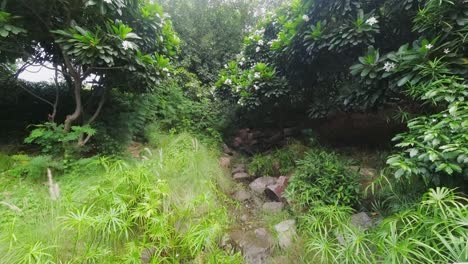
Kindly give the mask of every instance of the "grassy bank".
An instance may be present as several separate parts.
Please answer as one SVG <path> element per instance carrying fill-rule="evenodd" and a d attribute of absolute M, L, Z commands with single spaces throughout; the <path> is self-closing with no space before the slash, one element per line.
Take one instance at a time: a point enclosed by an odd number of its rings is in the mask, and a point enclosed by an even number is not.
<path fill-rule="evenodd" d="M 0 263 L 140 263 L 141 259 L 151 259 L 151 263 L 241 263 L 240 255 L 226 253 L 217 246 L 230 222 L 227 211 L 222 202 L 225 198 L 219 188 L 229 184 L 218 164 L 217 153 L 187 134 L 169 136 L 156 134 L 150 139 L 150 147 L 141 150 L 141 159 L 125 159 L 110 157 L 97 157 L 80 160 L 53 170 L 53 183 L 47 182 L 46 171 L 47 163 L 38 163 L 39 176 L 20 168 L 35 166 L 30 160 L 20 162 L 17 158 L 3 157 L 5 171 L 0 178 L 0 200 L 4 202 L 0 208 Z M 58 196 L 58 200 L 52 200 L 53 196 Z"/>

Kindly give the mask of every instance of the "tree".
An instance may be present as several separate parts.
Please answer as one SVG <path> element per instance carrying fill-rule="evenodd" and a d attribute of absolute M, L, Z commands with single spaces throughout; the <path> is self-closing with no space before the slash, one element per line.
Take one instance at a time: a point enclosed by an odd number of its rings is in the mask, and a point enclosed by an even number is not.
<path fill-rule="evenodd" d="M 17 70 L 10 70 L 11 74 L 2 78 L 3 82 L 16 82 L 18 75 L 31 65 L 39 65 L 52 69 L 56 72 L 56 82 L 62 76 L 74 100 L 74 111 L 67 116 L 63 122 L 63 131 L 69 133 L 73 125 L 89 125 L 98 117 L 105 103 L 106 96 L 111 89 L 116 89 L 134 92 L 141 92 L 153 89 L 160 79 L 170 74 L 170 58 L 176 55 L 179 41 L 172 29 L 172 25 L 160 6 L 148 0 L 21 0 L 13 1 L 3 0 L 0 5 L 0 64 L 7 65 L 20 59 L 24 62 Z M 43 98 L 29 90 L 31 94 L 51 106 L 52 112 L 49 118 L 54 123 L 59 99 L 58 92 L 54 101 Z M 81 134 L 78 145 L 82 146 L 88 142 L 92 134 Z M 91 99 L 87 102 L 83 102 L 83 92 L 86 88 L 91 90 Z"/>
<path fill-rule="evenodd" d="M 216 80 L 217 72 L 240 51 L 243 37 L 247 26 L 252 24 L 253 20 L 254 4 L 246 0 L 224 1 L 218 0 L 214 1 L 204 0 L 163 0 L 162 4 L 170 15 L 175 29 L 179 35 L 182 41 L 182 49 L 180 59 L 180 64 L 196 74 L 204 83 L 212 83 Z"/>

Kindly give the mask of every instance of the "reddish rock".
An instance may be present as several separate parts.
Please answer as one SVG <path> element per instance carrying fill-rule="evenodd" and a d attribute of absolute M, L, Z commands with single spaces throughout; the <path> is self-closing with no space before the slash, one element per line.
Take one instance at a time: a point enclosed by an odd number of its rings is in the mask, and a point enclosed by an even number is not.
<path fill-rule="evenodd" d="M 270 199 L 277 201 L 283 201 L 284 199 L 283 195 L 286 188 L 287 188 L 288 182 L 288 177 L 284 176 L 280 176 L 275 184 L 267 186 L 265 193 Z"/>

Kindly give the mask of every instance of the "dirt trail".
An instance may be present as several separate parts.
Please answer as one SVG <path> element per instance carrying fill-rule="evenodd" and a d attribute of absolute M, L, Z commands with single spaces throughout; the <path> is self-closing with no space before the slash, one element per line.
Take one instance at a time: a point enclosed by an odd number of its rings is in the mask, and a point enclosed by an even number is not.
<path fill-rule="evenodd" d="M 236 182 L 236 187 L 232 191 L 228 193 L 232 198 L 238 202 L 238 206 L 230 207 L 231 215 L 234 219 L 234 223 L 228 233 L 223 240 L 223 246 L 227 249 L 233 249 L 241 251 L 245 259 L 247 264 L 252 264 L 299 263 L 293 257 L 284 256 L 286 252 L 293 248 L 298 238 L 296 232 L 295 220 L 289 219 L 289 215 L 284 211 L 286 204 L 280 198 L 275 196 L 271 190 L 280 187 L 284 182 L 284 177 L 255 177 L 249 174 L 245 165 L 241 163 L 236 162 L 238 154 L 230 150 L 221 158 L 220 163 L 231 175 Z M 273 223 L 265 221 L 266 215 L 273 219 Z"/>

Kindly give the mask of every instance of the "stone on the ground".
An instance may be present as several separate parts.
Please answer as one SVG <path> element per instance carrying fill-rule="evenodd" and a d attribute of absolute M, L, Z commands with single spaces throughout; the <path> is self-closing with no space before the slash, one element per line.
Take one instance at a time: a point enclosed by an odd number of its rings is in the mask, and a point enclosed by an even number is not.
<path fill-rule="evenodd" d="M 270 213 L 275 213 L 280 212 L 282 211 L 284 207 L 284 203 L 280 202 L 265 202 L 262 207 L 263 211 Z"/>
<path fill-rule="evenodd" d="M 260 228 L 253 231 L 249 231 L 247 232 L 240 230 L 235 231 L 231 233 L 231 237 L 235 244 L 242 252 L 247 264 L 267 264 L 270 255 L 270 251 L 273 246 L 273 239 L 266 229 Z"/>
<path fill-rule="evenodd" d="M 338 232 L 335 236 L 339 244 L 343 246 L 347 243 L 346 242 L 344 238 L 343 234 L 339 233 Z"/>
<path fill-rule="evenodd" d="M 153 257 L 156 252 L 156 248 L 155 247 L 152 247 L 144 249 L 143 250 L 141 253 L 140 260 L 142 264 L 149 264 L 151 261 Z"/>
<path fill-rule="evenodd" d="M 273 238 L 266 228 L 257 228 L 259 229 L 255 229 L 254 232 L 257 238 L 265 241 L 272 245 L 273 241 Z"/>
<path fill-rule="evenodd" d="M 224 143 L 222 147 L 223 148 L 223 152 L 228 155 L 230 155 L 230 156 L 234 154 L 232 150 L 233 149 L 231 149 L 227 146 L 228 145 Z"/>
<path fill-rule="evenodd" d="M 276 183 L 276 178 L 272 177 L 262 177 L 258 178 L 249 184 L 249 187 L 255 192 L 262 195 L 267 187 L 268 186 Z"/>
<path fill-rule="evenodd" d="M 289 137 L 294 136 L 297 130 L 296 128 L 285 128 L 284 130 L 283 128 L 283 133 L 285 137 Z"/>
<path fill-rule="evenodd" d="M 243 189 L 236 191 L 233 196 L 234 199 L 238 201 L 243 202 L 250 199 L 252 197 L 251 193 Z"/>
<path fill-rule="evenodd" d="M 221 167 L 226 169 L 230 168 L 231 164 L 231 158 L 229 157 L 221 157 L 219 162 Z"/>
<path fill-rule="evenodd" d="M 360 168 L 359 172 L 361 175 L 362 176 L 368 179 L 374 179 L 378 175 L 378 171 L 372 168 L 367 168 L 363 167 L 365 168 Z"/>
<path fill-rule="evenodd" d="M 263 206 L 264 202 L 264 201 L 263 197 L 260 197 L 256 195 L 254 195 L 253 198 L 253 206 L 254 204 L 257 208 L 261 208 Z"/>
<path fill-rule="evenodd" d="M 248 173 L 244 172 L 238 172 L 234 174 L 233 173 L 233 178 L 236 180 L 242 180 L 249 179 L 250 177 L 250 175 Z"/>
<path fill-rule="evenodd" d="M 245 164 L 238 164 L 234 166 L 232 170 L 232 174 L 234 175 L 234 174 L 242 172 L 246 172 L 247 171 L 246 166 Z"/>
<path fill-rule="evenodd" d="M 288 257 L 284 256 L 274 256 L 276 257 L 272 257 L 268 262 L 270 264 L 293 264 L 297 262 L 291 262 L 291 261 Z"/>
<path fill-rule="evenodd" d="M 360 212 L 351 216 L 351 221 L 352 225 L 365 230 L 369 228 L 373 225 L 373 222 L 371 218 L 364 212 Z"/>
<path fill-rule="evenodd" d="M 267 186 L 266 191 L 265 189 L 265 194 L 271 199 L 278 202 L 284 200 L 283 194 L 285 190 L 287 187 L 289 178 L 285 176 L 280 176 L 276 182 L 275 184 Z"/>
<path fill-rule="evenodd" d="M 296 221 L 294 220 L 287 220 L 275 225 L 275 230 L 277 231 L 278 235 L 278 241 L 279 245 L 283 250 L 286 249 L 290 248 L 292 246 L 297 235 L 296 232 Z"/>
<path fill-rule="evenodd" d="M 378 171 L 375 169 L 367 167 L 352 166 L 348 167 L 353 171 L 357 172 L 363 177 L 367 179 L 373 179 L 378 175 Z"/>
<path fill-rule="evenodd" d="M 248 221 L 249 217 L 247 214 L 243 214 L 240 218 L 241 221 L 246 222 Z"/>

